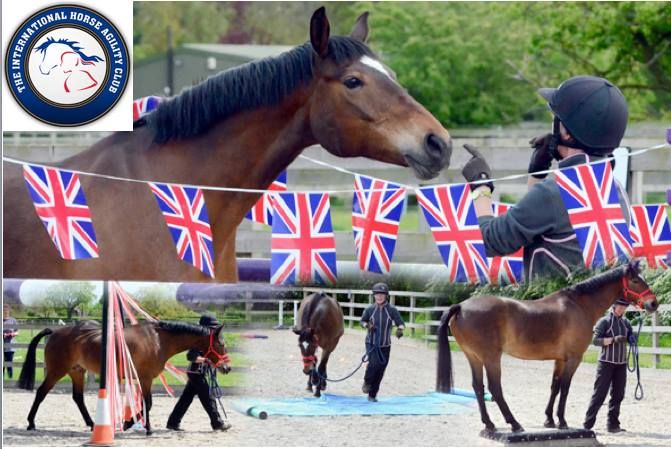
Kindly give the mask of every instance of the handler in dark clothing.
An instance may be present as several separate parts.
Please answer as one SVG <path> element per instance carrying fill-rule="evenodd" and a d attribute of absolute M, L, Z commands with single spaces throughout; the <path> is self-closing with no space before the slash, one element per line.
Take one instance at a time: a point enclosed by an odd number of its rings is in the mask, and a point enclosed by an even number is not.
<path fill-rule="evenodd" d="M 378 283 L 373 286 L 372 292 L 376 303 L 368 307 L 364 312 L 361 318 L 361 325 L 368 329 L 366 340 L 366 349 L 369 359 L 364 378 L 363 393 L 368 393 L 368 401 L 377 402 L 376 397 L 387 366 L 389 361 L 391 345 L 391 331 L 392 325 L 397 325 L 396 336 L 400 339 L 403 335 L 404 323 L 397 309 L 388 303 L 389 289 L 385 283 Z"/>
<path fill-rule="evenodd" d="M 619 146 L 627 125 L 628 115 L 627 103 L 619 89 L 606 79 L 588 76 L 578 76 L 565 81 L 557 89 L 549 88 L 540 89 L 539 93 L 548 101 L 548 105 L 554 115 L 553 132 L 530 140 L 533 151 L 529 164 L 528 193 L 512 208 L 505 214 L 497 217 L 493 216 L 491 198 L 494 187 L 492 181 L 471 185 L 476 212 L 488 256 L 504 256 L 524 247 L 524 271 L 527 282 L 535 278 L 566 277 L 583 264 L 582 252 L 573 229 L 558 187 L 554 179 L 545 179 L 548 173 L 536 173 L 550 169 L 553 159 L 559 160 L 559 169 L 577 165 L 612 154 L 613 150 Z M 491 180 L 491 170 L 477 148 L 467 144 L 465 148 L 473 156 L 462 169 L 462 173 L 468 182 Z M 629 223 L 629 203 L 625 190 L 616 182 L 624 218 Z"/>
<path fill-rule="evenodd" d="M 620 406 L 625 394 L 627 367 L 626 357 L 627 351 L 627 342 L 632 343 L 636 340 L 630 322 L 623 316 L 628 304 L 626 300 L 618 299 L 615 303 L 610 313 L 599 320 L 594 330 L 593 345 L 602 346 L 597 367 L 597 372 L 594 390 L 584 422 L 584 428 L 590 429 L 594 426 L 599 409 L 603 403 L 610 387 L 611 389 L 611 397 L 609 404 L 607 427 L 608 432 L 614 433 L 623 432 L 619 422 Z"/>
<path fill-rule="evenodd" d="M 210 389 L 206 379 L 208 359 L 204 358 L 202 351 L 195 349 L 190 349 L 187 354 L 187 358 L 191 363 L 188 369 L 188 380 L 181 396 L 170 416 L 166 427 L 171 430 L 178 431 L 184 431 L 180 427 L 180 423 L 196 395 L 210 418 L 212 429 L 224 431 L 230 428 L 232 424 L 224 422 L 218 412 L 216 399 L 210 395 Z M 202 326 L 214 328 L 218 327 L 220 324 L 214 316 L 208 315 L 202 315 L 198 323 Z"/>

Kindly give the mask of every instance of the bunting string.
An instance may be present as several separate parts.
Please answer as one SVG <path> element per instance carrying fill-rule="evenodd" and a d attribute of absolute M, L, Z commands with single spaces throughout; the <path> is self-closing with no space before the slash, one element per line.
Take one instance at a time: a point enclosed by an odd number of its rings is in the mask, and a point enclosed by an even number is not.
<path fill-rule="evenodd" d="M 79 170 L 57 167 L 47 164 L 37 163 L 21 160 L 3 155 L 3 161 L 9 163 L 22 165 L 27 164 L 34 166 L 64 170 L 80 175 L 112 180 L 147 184 L 157 182 L 153 180 L 148 180 L 134 179 Z M 183 184 L 175 184 L 185 187 L 212 191 L 246 193 L 276 193 L 276 190 L 270 189 L 257 189 L 233 187 L 223 187 L 203 185 Z M 558 169 L 549 169 L 532 173 L 515 174 L 487 180 L 480 180 L 469 183 L 463 182 L 448 184 L 439 184 L 449 186 L 467 184 L 479 184 L 493 182 L 509 181 L 519 179 L 526 179 L 529 175 L 549 174 L 554 172 Z M 338 166 L 327 162 L 317 160 L 303 155 L 298 156 L 312 163 L 354 176 L 361 174 Z M 348 193 L 353 193 L 356 189 L 335 189 L 327 190 L 322 189 L 318 190 L 300 190 L 296 191 L 286 190 L 290 193 L 327 193 L 331 194 Z M 670 143 L 663 143 L 646 148 L 633 151 L 628 154 L 628 157 L 635 157 L 649 152 L 671 147 Z M 613 160 L 615 157 L 607 157 L 596 160 L 589 161 L 584 165 L 589 165 L 600 162 Z M 418 189 L 422 187 L 413 185 L 399 184 L 403 187 L 410 189 Z M 391 187 L 386 187 L 372 191 L 387 191 Z"/>

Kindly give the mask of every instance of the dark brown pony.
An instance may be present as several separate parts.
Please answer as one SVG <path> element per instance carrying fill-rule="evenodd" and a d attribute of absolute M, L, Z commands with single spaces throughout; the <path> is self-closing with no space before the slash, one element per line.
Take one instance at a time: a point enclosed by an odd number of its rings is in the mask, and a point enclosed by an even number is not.
<path fill-rule="evenodd" d="M 341 337 L 344 333 L 344 318 L 342 310 L 337 300 L 322 293 L 314 293 L 301 301 L 297 319 L 299 326 L 294 328 L 293 332 L 299 336 L 298 340 L 303 362 L 303 373 L 308 375 L 307 390 L 312 392 L 312 386 L 315 386 L 314 396 L 321 397 L 321 391 L 326 389 L 327 366 L 330 355 L 335 349 Z M 318 347 L 322 348 L 321 359 L 318 368 L 316 352 Z"/>
<path fill-rule="evenodd" d="M 550 397 L 546 410 L 545 427 L 554 427 L 553 410 L 557 394 L 561 392 L 557 412 L 560 428 L 564 429 L 568 427 L 564 416 L 567 397 L 572 377 L 592 339 L 592 333 L 595 323 L 619 297 L 651 312 L 657 309 L 658 302 L 639 272 L 638 262 L 611 270 L 537 300 L 531 301 L 521 301 L 502 297 L 484 296 L 474 297 L 452 307 L 442 316 L 438 334 L 439 347 L 438 360 L 437 391 L 449 392 L 452 387 L 451 356 L 447 337 L 449 328 L 467 359 L 472 371 L 472 385 L 478 401 L 482 421 L 485 425 L 485 433 L 496 429 L 488 415 L 484 400 L 483 367 L 487 373 L 488 388 L 506 420 L 515 432 L 524 430 L 514 418 L 503 396 L 501 384 L 501 356 L 504 352 L 515 357 L 528 360 L 555 360 Z"/>
<path fill-rule="evenodd" d="M 48 328 L 36 335 L 31 341 L 18 383 L 19 388 L 30 390 L 34 388 L 36 361 L 36 349 L 39 342 L 46 335 L 50 336 L 44 348 L 45 379 L 38 389 L 35 399 L 28 416 L 28 430 L 35 429 L 35 416 L 42 401 L 55 384 L 66 375 L 70 375 L 73 387 L 72 396 L 82 415 L 87 426 L 93 427 L 93 422 L 86 408 L 83 397 L 85 375 L 86 369 L 99 374 L 101 361 L 101 327 L 97 322 L 85 321 L 75 325 L 52 330 Z M 216 365 L 222 358 L 227 359 L 224 338 L 223 326 L 213 329 L 185 323 L 160 321 L 156 323 L 148 323 L 130 326 L 124 329 L 125 338 L 138 375 L 146 408 L 146 430 L 148 435 L 152 433 L 149 418 L 152 401 L 151 387 L 153 379 L 163 371 L 165 363 L 174 355 L 192 348 L 200 349 Z M 220 363 L 219 368 L 226 373 L 231 370 L 227 363 Z"/>
<path fill-rule="evenodd" d="M 219 74 L 165 102 L 132 132 L 116 132 L 84 151 L 53 166 L 141 180 L 222 187 L 265 189 L 308 146 L 318 144 L 339 157 L 364 157 L 411 168 L 419 179 L 431 179 L 449 164 L 452 148 L 450 136 L 440 123 L 399 85 L 394 75 L 365 44 L 368 35 L 367 12 L 358 18 L 350 37 L 333 36 L 323 7 L 314 12 L 310 24 L 310 41 L 279 56 L 250 63 Z M 18 164 L 4 164 L 4 278 L 22 278 L 205 281 L 210 279 L 177 257 L 173 241 L 152 193 L 146 184 L 81 176 L 81 182 L 91 211 L 101 258 L 71 261 L 62 260 L 35 212 Z M 215 274 L 217 282 L 237 282 L 235 239 L 237 226 L 259 197 L 259 193 L 205 191 L 205 198 L 213 235 Z"/>

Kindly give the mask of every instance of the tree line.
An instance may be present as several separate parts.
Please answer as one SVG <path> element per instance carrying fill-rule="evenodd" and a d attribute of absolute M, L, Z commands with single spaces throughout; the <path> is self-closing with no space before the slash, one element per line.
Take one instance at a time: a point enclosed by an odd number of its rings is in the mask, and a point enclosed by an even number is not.
<path fill-rule="evenodd" d="M 667 2 L 134 2 L 134 45 L 136 62 L 166 51 L 166 28 L 171 28 L 176 46 L 186 43 L 221 43 L 298 45 L 308 40 L 309 18 L 315 9 L 325 4 L 334 34 L 348 34 L 357 16 L 364 11 L 370 11 L 370 45 L 396 73 L 400 82 L 446 126 L 485 126 L 517 123 L 526 120 L 549 120 L 549 111 L 535 92 L 538 87 L 554 87 L 570 76 L 585 74 L 606 77 L 622 89 L 630 105 L 630 116 L 633 121 L 668 120 L 671 116 L 671 4 Z"/>

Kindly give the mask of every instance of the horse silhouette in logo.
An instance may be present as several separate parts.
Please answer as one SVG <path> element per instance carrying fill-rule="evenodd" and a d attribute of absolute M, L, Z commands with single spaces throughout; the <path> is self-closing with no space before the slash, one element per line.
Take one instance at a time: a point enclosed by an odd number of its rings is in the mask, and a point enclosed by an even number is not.
<path fill-rule="evenodd" d="M 39 66 L 40 73 L 43 75 L 50 75 L 54 72 L 56 68 L 60 68 L 66 76 L 63 87 L 66 93 L 74 91 L 83 91 L 94 88 L 99 84 L 95 77 L 90 72 L 88 66 L 95 66 L 96 63 L 104 61 L 101 57 L 94 55 L 87 55 L 82 52 L 82 47 L 79 46 L 79 42 L 69 40 L 64 38 L 56 40 L 48 36 L 46 41 L 35 48 L 35 51 L 43 54 L 42 60 Z"/>

